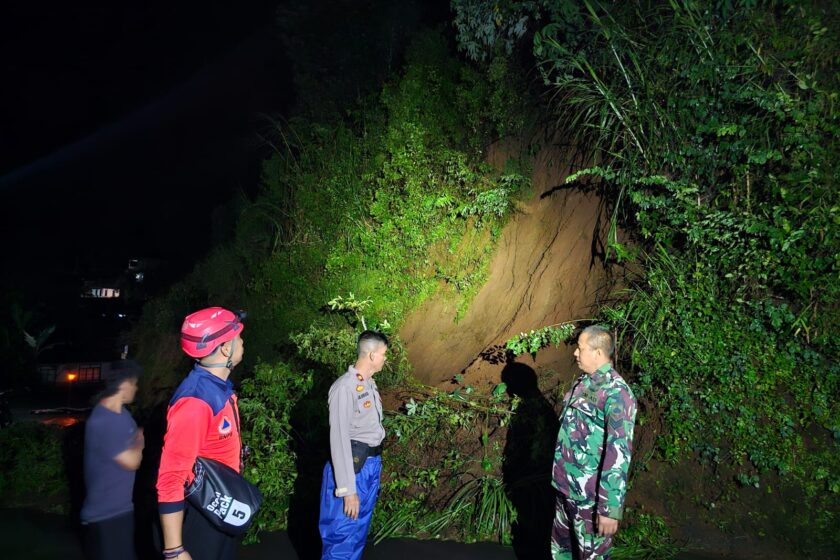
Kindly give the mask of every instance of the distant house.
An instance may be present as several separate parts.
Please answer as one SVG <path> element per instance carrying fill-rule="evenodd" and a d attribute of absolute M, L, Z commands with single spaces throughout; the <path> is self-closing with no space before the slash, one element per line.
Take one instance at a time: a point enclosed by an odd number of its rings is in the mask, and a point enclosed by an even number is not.
<path fill-rule="evenodd" d="M 118 371 L 123 371 L 127 369 L 136 371 L 138 378 L 143 369 L 135 361 L 127 359 L 105 362 L 71 362 L 48 364 L 41 364 L 38 369 L 40 379 L 42 384 L 49 386 L 62 385 L 71 383 L 80 384 L 89 384 L 106 382 L 116 376 Z"/>

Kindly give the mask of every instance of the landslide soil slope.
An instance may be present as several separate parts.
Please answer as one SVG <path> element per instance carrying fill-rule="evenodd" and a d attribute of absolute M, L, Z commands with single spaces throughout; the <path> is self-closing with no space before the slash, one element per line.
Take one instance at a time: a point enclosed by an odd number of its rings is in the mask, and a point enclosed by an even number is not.
<path fill-rule="evenodd" d="M 446 297 L 444 289 L 411 314 L 400 331 L 416 380 L 428 385 L 451 390 L 453 375 L 462 373 L 462 384 L 486 390 L 502 381 L 506 365 L 505 342 L 520 333 L 548 325 L 592 317 L 597 307 L 626 280 L 605 268 L 604 251 L 609 222 L 607 210 L 597 195 L 564 186 L 572 159 L 554 147 L 543 150 L 535 159 L 532 178 L 533 196 L 521 205 L 502 231 L 489 268 L 487 280 L 460 321 L 456 321 L 458 302 Z M 753 559 L 758 558 L 796 558 L 789 537 L 764 538 L 760 522 L 744 522 L 763 508 L 746 494 L 728 503 L 729 514 L 710 516 L 704 505 L 720 499 L 719 481 L 691 459 L 675 465 L 650 460 L 646 469 L 637 473 L 627 504 L 630 511 L 663 514 L 672 528 L 678 545 L 703 552 L 700 557 Z M 521 355 L 515 361 L 534 370 L 540 392 L 557 414 L 566 388 L 579 373 L 572 355 L 572 345 L 541 350 L 535 359 Z M 654 416 L 636 430 L 634 455 L 643 458 L 651 453 L 659 424 Z M 501 168 L 513 148 L 496 145 L 489 152 L 489 162 Z M 528 372 L 527 368 L 514 369 L 516 373 Z M 535 435 L 525 430 L 520 436 Z"/>
<path fill-rule="evenodd" d="M 609 279 L 603 264 L 603 251 L 608 225 L 608 216 L 600 198 L 594 194 L 565 187 L 565 180 L 570 171 L 568 157 L 563 157 L 557 148 L 545 148 L 535 158 L 532 177 L 533 197 L 521 204 L 502 232 L 489 268 L 487 280 L 460 321 L 456 321 L 457 304 L 446 297 L 431 298 L 409 317 L 400 332 L 417 380 L 428 385 L 441 386 L 448 384 L 455 374 L 463 373 L 465 383 L 476 387 L 499 382 L 504 363 L 504 343 L 515 335 L 548 325 L 591 317 L 597 301 L 608 293 Z M 528 357 L 520 357 L 540 374 L 550 369 L 564 379 L 576 376 L 571 347 L 541 351 L 535 362 Z M 495 146 L 490 149 L 488 160 L 495 165 L 502 166 L 511 150 L 505 146 Z"/>

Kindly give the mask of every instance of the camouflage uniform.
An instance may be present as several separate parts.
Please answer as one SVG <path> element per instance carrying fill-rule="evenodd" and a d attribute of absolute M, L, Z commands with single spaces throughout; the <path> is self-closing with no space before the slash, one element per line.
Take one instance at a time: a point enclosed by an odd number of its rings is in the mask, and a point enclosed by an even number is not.
<path fill-rule="evenodd" d="M 636 400 L 629 386 L 610 364 L 606 364 L 593 373 L 581 375 L 566 395 L 561 416 L 553 470 L 553 484 L 558 492 L 551 547 L 554 560 L 577 558 L 584 559 L 609 558 L 612 537 L 597 536 L 596 515 L 621 520 L 631 454 L 633 430 L 636 412 Z M 577 555 L 573 557 L 572 549 L 577 550 Z"/>

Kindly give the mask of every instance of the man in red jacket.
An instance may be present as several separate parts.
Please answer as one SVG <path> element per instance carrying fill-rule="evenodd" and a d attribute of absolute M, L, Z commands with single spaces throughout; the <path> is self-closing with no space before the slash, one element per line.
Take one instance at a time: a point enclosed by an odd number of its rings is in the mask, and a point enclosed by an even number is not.
<path fill-rule="evenodd" d="M 217 307 L 200 310 L 186 317 L 181 330 L 181 348 L 197 362 L 177 389 L 169 404 L 167 426 L 157 484 L 159 506 L 164 542 L 164 558 L 182 560 L 230 560 L 235 558 L 238 543 L 236 538 L 219 531 L 206 520 L 202 513 L 184 501 L 184 487 L 193 479 L 193 466 L 198 456 L 218 461 L 240 472 L 241 444 L 238 428 L 238 411 L 233 385 L 228 378 L 233 368 L 241 362 L 244 352 L 242 315 Z"/>

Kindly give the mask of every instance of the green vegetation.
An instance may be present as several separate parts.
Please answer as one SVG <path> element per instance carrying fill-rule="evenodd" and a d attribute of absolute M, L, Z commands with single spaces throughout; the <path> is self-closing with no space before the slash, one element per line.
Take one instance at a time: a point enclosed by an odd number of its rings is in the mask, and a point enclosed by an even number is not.
<path fill-rule="evenodd" d="M 557 346 L 562 342 L 566 341 L 573 335 L 575 328 L 573 323 L 565 323 L 558 325 L 549 325 L 536 330 L 532 330 L 527 333 L 521 333 L 517 336 L 512 338 L 506 342 L 505 348 L 517 356 L 527 353 L 535 356 L 540 349 L 553 345 Z"/>
<path fill-rule="evenodd" d="M 376 377 L 380 387 L 410 386 L 410 367 L 397 332 L 407 314 L 433 294 L 450 299 L 461 316 L 483 281 L 495 241 L 518 196 L 528 192 L 529 182 L 520 163 L 512 161 L 497 171 L 484 162 L 482 152 L 492 137 L 515 131 L 523 121 L 507 112 L 524 98 L 503 60 L 484 73 L 453 59 L 439 33 L 418 34 L 408 50 L 403 72 L 383 87 L 378 97 L 367 97 L 342 114 L 322 121 L 300 118 L 275 123 L 269 141 L 274 153 L 263 163 L 263 193 L 242 210 L 233 240 L 210 255 L 191 275 L 147 307 L 135 335 L 146 371 L 143 389 L 146 404 L 167 397 L 187 367 L 170 340 L 187 311 L 210 303 L 248 310 L 245 371 L 254 370 L 242 383 L 243 437 L 253 450 L 246 474 L 264 490 L 265 502 L 256 530 L 285 527 L 300 454 L 313 453 L 304 440 L 326 426 L 324 390 L 355 358 L 355 337 L 365 328 L 381 329 L 393 339 L 387 368 Z M 465 387 L 448 405 L 434 397 L 404 414 L 416 428 L 389 417 L 389 430 L 417 432 L 411 442 L 399 442 L 385 456 L 389 470 L 375 527 L 378 534 L 456 534 L 466 539 L 507 538 L 514 515 L 499 477 L 499 442 L 475 470 L 469 453 L 439 473 L 426 459 L 423 474 L 408 466 L 407 453 L 424 453 L 425 445 L 442 434 L 435 422 L 459 419 L 451 429 L 472 433 L 494 413 L 504 391 L 488 405 L 461 399 L 473 392 Z"/>
<path fill-rule="evenodd" d="M 295 371 L 283 364 L 276 365 L 258 364 L 252 377 L 243 381 L 240 393 L 241 398 L 239 402 L 241 416 L 248 419 L 243 429 L 242 437 L 250 452 L 246 460 L 245 476 L 258 485 L 264 497 L 264 503 L 255 520 L 255 532 L 262 530 L 273 530 L 284 528 L 297 473 L 296 468 L 296 455 L 290 448 L 292 428 L 291 418 L 294 405 L 312 386 L 312 372 Z"/>
<path fill-rule="evenodd" d="M 171 385 L 178 376 L 171 357 L 158 361 L 160 341 L 176 328 L 183 311 L 209 301 L 249 310 L 248 359 L 270 361 L 295 355 L 289 336 L 309 332 L 325 337 L 327 331 L 361 327 L 361 322 L 348 325 L 346 308 L 320 312 L 324 302 L 350 294 L 364 304 L 366 315 L 377 319 L 368 323 L 398 327 L 407 313 L 440 289 L 457 301 L 467 301 L 481 282 L 497 226 L 512 209 L 511 199 L 527 187 L 527 179 L 511 168 L 497 172 L 481 161 L 481 151 L 495 129 L 492 123 L 505 121 L 484 98 L 491 93 L 481 75 L 451 58 L 441 37 L 435 34 L 420 35 L 409 50 L 404 75 L 384 87 L 380 100 L 368 100 L 343 119 L 322 123 L 298 120 L 276 125 L 275 153 L 263 164 L 264 193 L 241 213 L 234 242 L 217 250 L 168 295 L 148 307 L 136 336 L 147 354 L 143 360 L 162 386 Z"/>
<path fill-rule="evenodd" d="M 409 50 L 403 75 L 385 86 L 379 99 L 367 99 L 342 118 L 321 122 L 299 119 L 277 124 L 271 145 L 276 151 L 263 165 L 263 194 L 242 211 L 232 243 L 219 248 L 165 296 L 148 305 L 136 334 L 148 373 L 145 392 L 152 399 L 180 378 L 183 363 L 174 352 L 160 352 L 186 310 L 211 302 L 249 310 L 248 360 L 271 361 L 293 357 L 296 349 L 288 337 L 308 332 L 335 337 L 348 326 L 344 310 L 321 314 L 323 304 L 339 295 L 356 294 L 375 324 L 399 326 L 406 313 L 439 289 L 465 306 L 482 281 L 493 238 L 512 207 L 510 200 L 527 187 L 528 181 L 513 165 L 498 173 L 482 162 L 480 150 L 496 132 L 495 122 L 511 125 L 486 99 L 504 86 L 489 88 L 482 75 L 451 58 L 441 37 L 435 34 L 420 35 Z"/>
<path fill-rule="evenodd" d="M 69 500 L 67 483 L 62 452 L 62 428 L 33 422 L 15 424 L 13 429 L 0 429 L 0 498 L 5 506 L 29 506 L 48 507 L 52 505 L 60 510 L 66 507 Z"/>
<path fill-rule="evenodd" d="M 386 417 L 385 428 L 397 438 L 385 450 L 380 502 L 375 512 L 371 531 L 376 541 L 393 536 L 455 537 L 468 541 L 492 539 L 510 543 L 510 525 L 517 517 L 501 478 L 502 447 L 502 428 L 509 422 L 520 402 L 519 397 L 509 398 L 501 384 L 490 396 L 475 395 L 472 386 L 460 387 L 449 393 L 434 391 L 429 396 L 416 400 L 411 396 L 403 410 Z"/>
<path fill-rule="evenodd" d="M 615 548 L 612 556 L 618 560 L 665 560 L 676 557 L 683 551 L 684 547 L 674 541 L 666 524 L 662 517 L 646 513 L 641 513 L 637 516 L 631 512 L 630 518 L 625 520 L 626 525 L 615 537 Z"/>
<path fill-rule="evenodd" d="M 483 3 L 459 0 L 453 2 L 461 48 L 477 61 L 499 52 L 514 52 L 521 37 L 533 36 L 533 53 L 551 103 L 547 107 L 558 128 L 571 134 L 593 164 L 568 177 L 569 185 L 595 188 L 614 205 L 608 257 L 615 263 L 630 261 L 635 280 L 602 315 L 620 331 L 624 370 L 631 371 L 649 417 L 661 418 L 664 428 L 657 441 L 662 458 L 675 462 L 691 455 L 731 474 L 732 483 L 760 486 L 762 475 L 774 470 L 816 507 L 811 534 L 828 537 L 836 521 L 840 464 L 838 330 L 840 283 L 840 190 L 838 186 L 838 62 L 837 7 L 822 3 L 778 2 L 605 2 L 589 1 Z M 534 339 L 534 349 L 548 342 Z M 519 342 L 529 351 L 527 336 Z"/>
<path fill-rule="evenodd" d="M 43 305 L 27 307 L 22 293 L 11 289 L 4 289 L 0 297 L 0 352 L 6 363 L 4 367 L 5 384 L 4 389 L 19 389 L 37 383 L 37 370 L 42 353 L 60 344 L 53 339 L 56 326 L 50 323 L 49 314 Z"/>
<path fill-rule="evenodd" d="M 813 537 L 812 546 L 836 543 L 837 501 L 840 496 L 840 366 L 837 361 L 840 278 L 840 191 L 838 187 L 838 31 L 832 6 L 787 2 L 634 2 L 453 0 L 458 45 L 475 64 L 457 61 L 439 33 L 420 33 L 405 53 L 403 69 L 381 86 L 360 88 L 347 76 L 333 100 L 307 99 L 299 116 L 274 123 L 265 140 L 274 152 L 263 163 L 260 195 L 244 205 L 230 241 L 214 250 L 187 278 L 147 305 L 134 337 L 145 371 L 142 400 L 147 407 L 167 398 L 189 365 L 172 339 L 184 314 L 209 304 L 247 309 L 245 376 L 241 383 L 244 439 L 253 450 L 245 473 L 266 493 L 256 530 L 285 527 L 301 457 L 311 453 L 305 439 L 325 427 L 323 390 L 353 359 L 355 336 L 364 328 L 381 328 L 394 340 L 388 366 L 376 380 L 399 397 L 402 407 L 388 416 L 381 497 L 371 531 L 376 539 L 399 535 L 509 541 L 517 514 L 501 474 L 507 428 L 520 403 L 502 383 L 487 395 L 463 385 L 448 393 L 416 386 L 398 331 L 408 314 L 432 296 L 448 298 L 460 319 L 484 281 L 495 241 L 518 199 L 529 193 L 527 157 L 496 170 L 485 164 L 483 151 L 494 138 L 519 134 L 534 113 L 575 142 L 588 165 L 569 177 L 569 188 L 595 189 L 612 208 L 606 262 L 626 270 L 630 281 L 595 317 L 620 333 L 621 364 L 642 403 L 639 424 L 661 426 L 656 441 L 657 458 L 675 463 L 690 460 L 710 465 L 724 486 L 721 501 L 741 491 L 787 492 L 809 502 L 815 515 L 790 521 L 791 527 Z M 62 482 L 59 444 L 29 449 L 26 441 L 4 430 L 2 495 L 38 484 L 59 492 Z M 676 549 L 664 518 L 645 513 L 628 517 L 615 557 L 668 558 Z M 507 341 L 506 350 L 518 356 L 569 340 L 575 327 L 567 323 L 536 328 Z M 302 90 L 313 91 L 332 76 L 307 76 L 305 55 L 295 77 Z M 528 73 L 540 79 L 545 101 L 539 104 L 529 95 Z M 380 55 L 390 50 L 378 45 L 377 69 L 390 65 Z M 31 441 L 52 441 L 46 432 Z"/>

